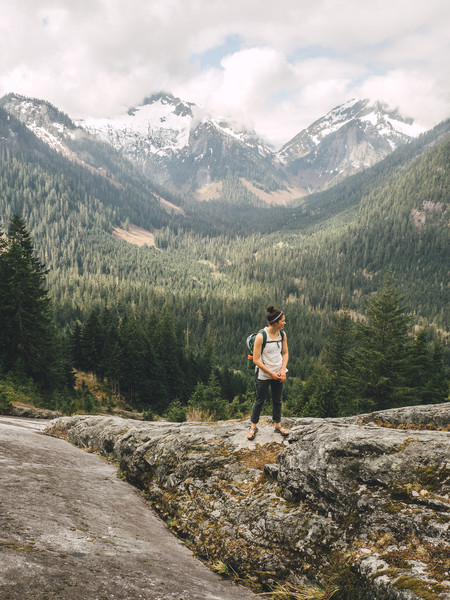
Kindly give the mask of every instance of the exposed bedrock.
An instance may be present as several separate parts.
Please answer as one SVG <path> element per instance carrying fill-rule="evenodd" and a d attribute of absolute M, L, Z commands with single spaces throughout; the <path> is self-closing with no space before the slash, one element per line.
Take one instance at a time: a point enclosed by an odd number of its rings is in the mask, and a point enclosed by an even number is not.
<path fill-rule="evenodd" d="M 65 437 L 72 443 L 116 460 L 122 473 L 132 483 L 143 489 L 155 510 L 168 520 L 172 529 L 187 539 L 192 547 L 211 564 L 257 582 L 264 589 L 273 589 L 277 582 L 299 587 L 319 583 L 329 595 L 334 588 L 361 587 L 359 598 L 376 599 L 450 599 L 450 546 L 449 542 L 450 488 L 450 403 L 404 408 L 344 419 L 286 419 L 284 424 L 292 429 L 288 440 L 281 438 L 267 418 L 261 420 L 255 441 L 246 440 L 247 422 L 194 423 L 140 422 L 115 417 L 87 416 L 63 417 L 52 422 L 48 433 Z"/>

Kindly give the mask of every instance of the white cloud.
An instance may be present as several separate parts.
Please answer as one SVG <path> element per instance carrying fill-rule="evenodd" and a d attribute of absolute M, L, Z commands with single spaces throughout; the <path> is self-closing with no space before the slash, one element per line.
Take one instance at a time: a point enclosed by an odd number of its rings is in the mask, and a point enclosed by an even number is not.
<path fill-rule="evenodd" d="M 160 90 L 171 91 L 186 99 L 204 103 L 246 119 L 277 145 L 284 142 L 336 105 L 360 94 L 381 99 L 430 126 L 450 115 L 450 79 L 448 69 L 450 4 L 445 0 L 374 0 L 369 4 L 355 0 L 189 0 L 76 0 L 0 0 L 0 56 L 0 94 L 16 92 L 49 100 L 73 116 L 105 116 L 137 103 L 145 96 Z M 220 65 L 212 67 L 201 60 L 203 53 L 221 49 L 224 53 Z M 227 40 L 235 40 L 234 46 L 227 51 Z"/>

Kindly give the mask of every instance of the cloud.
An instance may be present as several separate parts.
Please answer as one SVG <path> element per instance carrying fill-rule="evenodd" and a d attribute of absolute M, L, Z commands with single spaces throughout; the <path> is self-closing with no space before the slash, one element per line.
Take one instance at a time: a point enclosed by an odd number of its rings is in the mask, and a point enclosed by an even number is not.
<path fill-rule="evenodd" d="M 446 0 L 395 0 L 374 0 L 369 4 L 356 0 L 192 0 L 188 3 L 183 0 L 112 0 L 0 0 L 2 18 L 0 24 L 0 94 L 15 92 L 46 99 L 75 117 L 112 115 L 141 101 L 146 95 L 163 90 L 246 120 L 275 144 L 281 144 L 338 104 L 356 96 L 367 96 L 384 101 L 430 126 L 450 115 L 450 80 L 448 71 L 450 6 Z"/>

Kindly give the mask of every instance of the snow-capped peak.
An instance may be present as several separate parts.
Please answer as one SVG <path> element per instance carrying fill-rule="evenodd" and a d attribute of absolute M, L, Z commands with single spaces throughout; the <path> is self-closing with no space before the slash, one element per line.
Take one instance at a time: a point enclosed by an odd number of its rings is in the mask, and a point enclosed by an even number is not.
<path fill-rule="evenodd" d="M 390 110 L 387 106 L 380 102 L 367 99 L 353 99 L 332 109 L 328 114 L 317 120 L 282 147 L 278 154 L 280 160 L 285 163 L 307 155 L 318 147 L 324 139 L 351 124 L 359 127 L 364 130 L 368 127 L 381 138 L 388 139 L 392 149 L 422 133 L 423 129 L 413 123 L 412 119 L 403 118 L 397 111 Z"/>
<path fill-rule="evenodd" d="M 192 132 L 199 126 L 208 123 L 223 135 L 231 137 L 243 144 L 257 148 L 261 154 L 266 155 L 269 151 L 254 133 L 223 118 L 211 117 L 203 107 L 183 101 L 167 93 L 160 93 L 145 99 L 141 105 L 133 107 L 122 114 L 111 118 L 89 119 L 77 122 L 81 127 L 99 136 L 130 156 L 139 160 L 144 160 L 149 156 L 174 156 L 188 147 Z"/>
<path fill-rule="evenodd" d="M 165 154 L 179 151 L 188 144 L 189 136 L 194 118 L 193 105 L 183 103 L 178 99 L 166 94 L 159 94 L 145 99 L 142 104 L 131 108 L 126 112 L 111 118 L 91 119 L 82 120 L 77 123 L 89 131 L 98 135 L 119 149 L 133 155 L 138 151 L 144 151 L 144 155 L 153 154 Z"/>

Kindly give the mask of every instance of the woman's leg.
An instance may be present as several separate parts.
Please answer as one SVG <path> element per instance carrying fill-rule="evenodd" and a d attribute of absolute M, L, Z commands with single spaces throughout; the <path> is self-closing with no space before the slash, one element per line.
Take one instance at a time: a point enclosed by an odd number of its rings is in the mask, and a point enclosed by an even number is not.
<path fill-rule="evenodd" d="M 272 418 L 274 423 L 278 424 L 281 420 L 282 396 L 283 382 L 273 380 L 271 381 L 272 403 Z"/>
<path fill-rule="evenodd" d="M 271 380 L 262 380 L 256 379 L 255 382 L 256 393 L 255 400 L 253 404 L 251 418 L 251 423 L 255 425 L 259 422 L 259 420 L 262 408 L 267 395 L 267 393 Z"/>

